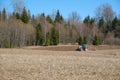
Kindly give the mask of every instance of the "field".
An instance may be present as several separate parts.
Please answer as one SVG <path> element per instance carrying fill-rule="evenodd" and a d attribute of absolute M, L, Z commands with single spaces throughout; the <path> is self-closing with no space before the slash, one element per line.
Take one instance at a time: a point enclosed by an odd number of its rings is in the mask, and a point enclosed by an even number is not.
<path fill-rule="evenodd" d="M 88 51 L 84 52 L 85 51 L 76 51 L 77 46 L 76 45 L 74 46 L 60 46 L 54 47 L 56 46 L 50 47 L 38 47 L 40 46 L 34 47 L 35 46 L 21 48 L 19 49 L 16 48 L 12 49 L 0 49 L 0 80 L 120 80 L 120 46 L 90 46 Z"/>

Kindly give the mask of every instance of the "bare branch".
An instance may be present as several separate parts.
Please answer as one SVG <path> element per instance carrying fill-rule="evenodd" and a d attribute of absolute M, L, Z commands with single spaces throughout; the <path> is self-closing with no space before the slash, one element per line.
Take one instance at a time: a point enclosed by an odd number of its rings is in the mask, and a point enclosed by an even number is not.
<path fill-rule="evenodd" d="M 22 0 L 12 0 L 11 3 L 15 12 L 21 13 L 25 5 L 24 6 L 24 1 Z"/>

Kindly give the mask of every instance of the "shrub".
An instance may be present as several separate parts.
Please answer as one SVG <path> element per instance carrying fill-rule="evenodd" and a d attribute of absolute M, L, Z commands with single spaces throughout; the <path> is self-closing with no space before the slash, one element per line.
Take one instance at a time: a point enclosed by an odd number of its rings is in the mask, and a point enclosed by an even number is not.
<path fill-rule="evenodd" d="M 111 36 L 111 37 L 105 39 L 105 44 L 114 45 L 120 45 L 120 38 L 116 38 Z"/>

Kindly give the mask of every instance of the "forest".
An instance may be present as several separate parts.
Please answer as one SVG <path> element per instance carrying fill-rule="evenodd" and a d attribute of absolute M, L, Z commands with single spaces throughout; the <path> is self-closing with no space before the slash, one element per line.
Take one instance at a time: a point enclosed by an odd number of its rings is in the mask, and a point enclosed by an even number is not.
<path fill-rule="evenodd" d="M 120 14 L 118 15 L 113 11 L 112 7 L 108 4 L 104 4 L 99 6 L 95 9 L 95 15 L 94 17 L 90 17 L 88 14 L 83 20 L 81 20 L 81 16 L 75 11 L 70 13 L 69 18 L 67 19 L 65 19 L 62 15 L 59 10 L 55 10 L 57 11 L 52 14 L 48 15 L 44 14 L 46 13 L 41 13 L 38 15 L 31 14 L 29 10 L 25 7 L 15 6 L 15 8 L 13 12 L 12 13 L 8 13 L 4 7 L 1 11 L 0 9 L 0 47 L 3 48 L 10 48 L 28 46 L 34 46 L 32 45 L 41 46 L 45 46 L 63 44 L 74 44 L 78 43 L 79 45 L 83 44 L 96 45 L 105 45 L 103 44 L 112 45 L 120 45 Z"/>

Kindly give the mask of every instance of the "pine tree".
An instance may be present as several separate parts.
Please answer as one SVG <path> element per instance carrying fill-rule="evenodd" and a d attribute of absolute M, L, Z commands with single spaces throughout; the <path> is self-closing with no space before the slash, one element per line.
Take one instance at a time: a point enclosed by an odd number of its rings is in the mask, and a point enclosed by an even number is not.
<path fill-rule="evenodd" d="M 95 34 L 93 41 L 93 45 L 100 45 L 100 40 Z"/>
<path fill-rule="evenodd" d="M 59 35 L 56 29 L 55 28 L 54 26 L 51 31 L 51 45 L 58 45 L 59 41 Z"/>
<path fill-rule="evenodd" d="M 91 18 L 90 23 L 92 26 L 95 22 L 95 19 L 93 18 Z"/>
<path fill-rule="evenodd" d="M 46 39 L 45 46 L 51 45 L 50 44 L 50 34 L 49 31 L 46 35 Z"/>
<path fill-rule="evenodd" d="M 58 9 L 56 16 L 55 17 L 55 21 L 53 22 L 57 23 L 55 22 L 61 23 L 63 20 L 62 14 L 61 16 L 59 10 Z"/>
<path fill-rule="evenodd" d="M 16 15 L 16 19 L 20 19 L 20 15 L 17 11 Z"/>
<path fill-rule="evenodd" d="M 91 19 L 90 21 L 90 16 L 87 16 L 84 20 L 84 22 L 83 20 L 84 24 L 88 25 L 87 26 L 88 28 L 90 23 Z"/>
<path fill-rule="evenodd" d="M 1 17 L 2 19 L 1 10 L 0 12 L 0 21 L 2 20 Z"/>
<path fill-rule="evenodd" d="M 83 44 L 87 44 L 87 40 L 85 36 L 83 39 Z"/>
<path fill-rule="evenodd" d="M 29 22 L 29 17 L 27 12 L 24 6 L 23 11 L 21 17 L 22 22 L 27 23 Z"/>
<path fill-rule="evenodd" d="M 53 22 L 50 16 L 48 15 L 46 18 L 47 21 L 51 24 L 53 24 Z"/>
<path fill-rule="evenodd" d="M 80 45 L 84 44 L 83 43 L 83 40 L 81 36 L 79 36 L 78 43 Z"/>
<path fill-rule="evenodd" d="M 112 22 L 112 25 L 111 30 L 115 30 L 118 25 L 119 22 L 117 17 L 115 17 Z"/>
<path fill-rule="evenodd" d="M 84 21 L 84 25 L 85 23 L 87 27 L 88 27 L 94 24 L 95 23 L 95 19 L 94 18 L 90 18 L 89 14 L 84 20 L 83 23 Z"/>
<path fill-rule="evenodd" d="M 100 28 L 104 25 L 104 21 L 103 18 L 101 18 L 98 23 L 99 28 Z"/>
<path fill-rule="evenodd" d="M 115 22 L 115 26 L 116 24 L 115 29 L 115 37 L 116 37 L 120 38 L 120 19 L 119 17 L 118 22 Z"/>
<path fill-rule="evenodd" d="M 4 8 L 2 12 L 2 20 L 5 21 L 6 19 L 6 9 Z"/>
<path fill-rule="evenodd" d="M 36 26 L 36 45 L 43 45 L 43 42 L 42 31 L 40 23 Z"/>

